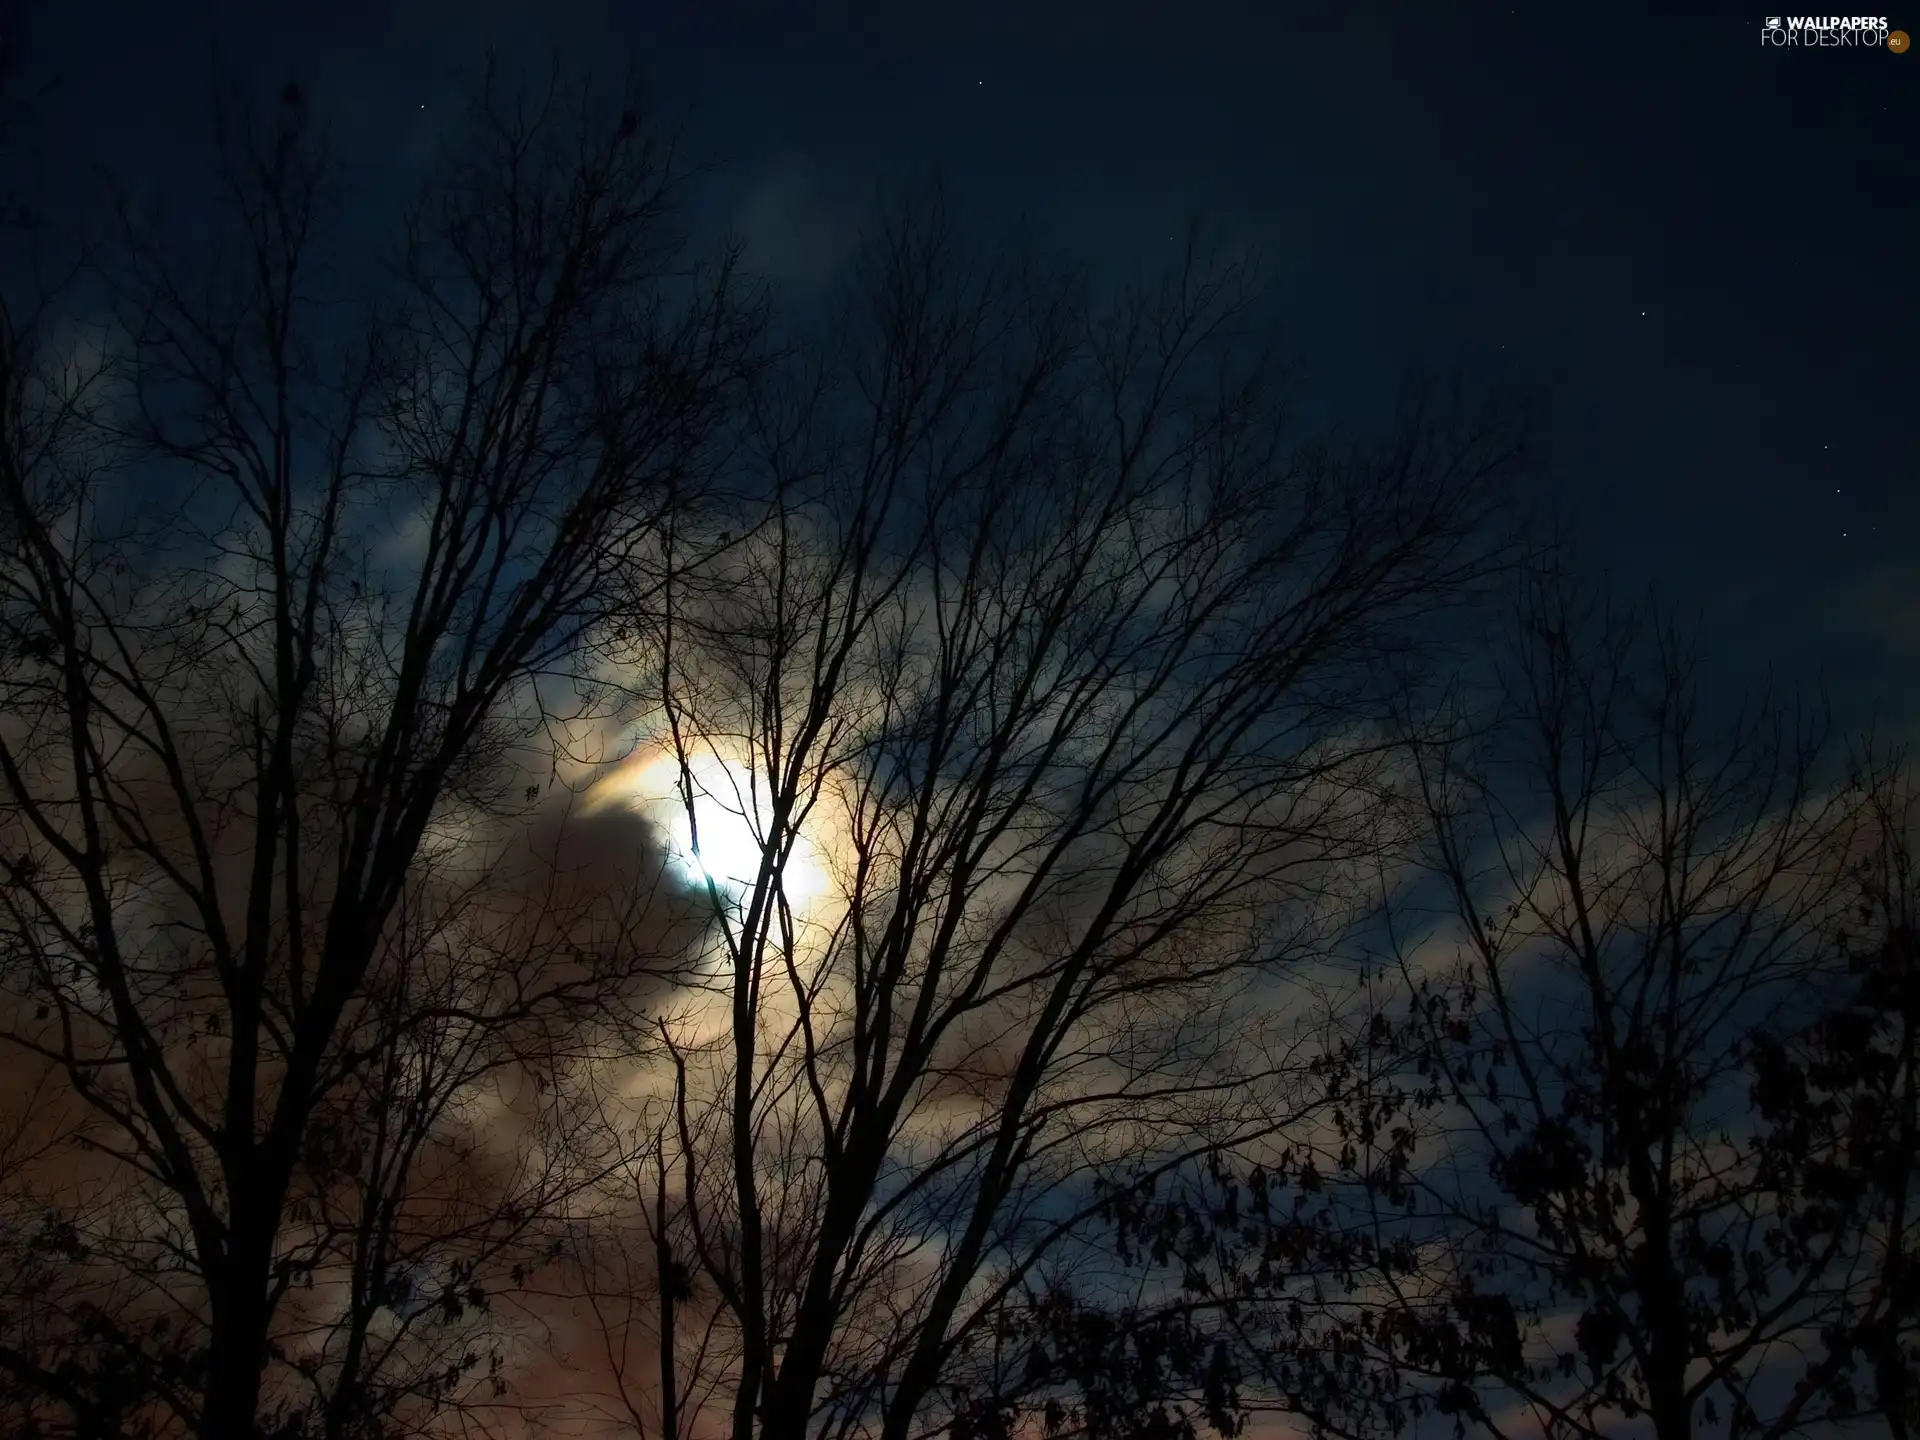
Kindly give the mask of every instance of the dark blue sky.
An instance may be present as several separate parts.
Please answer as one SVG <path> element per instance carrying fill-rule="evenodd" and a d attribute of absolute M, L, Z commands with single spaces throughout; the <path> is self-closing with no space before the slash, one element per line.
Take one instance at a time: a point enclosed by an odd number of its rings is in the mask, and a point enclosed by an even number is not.
<path fill-rule="evenodd" d="M 441 0 L 289 6 L 261 0 L 61 0 L 28 23 L 28 68 L 51 83 L 60 163 L 101 156 L 132 177 L 159 178 L 202 154 L 213 47 L 265 85 L 302 78 L 353 160 L 407 162 L 429 152 L 457 80 L 491 39 L 511 56 L 640 62 L 664 111 L 686 117 L 699 147 L 730 157 L 717 193 L 766 265 L 799 291 L 833 277 L 876 184 L 944 163 L 959 201 L 988 229 L 1018 222 L 1116 272 L 1164 263 L 1190 216 L 1261 250 L 1278 278 L 1290 338 L 1320 404 L 1363 422 L 1421 370 L 1544 400 L 1549 417 L 1537 480 L 1593 566 L 1703 612 L 1710 644 L 1732 663 L 1806 682 L 1824 674 L 1850 720 L 1877 706 L 1891 728 L 1920 734 L 1920 566 L 1912 562 L 1920 497 L 1915 401 L 1920 394 L 1920 53 L 1763 48 L 1763 11 L 1651 12 L 1624 6 L 1227 3 L 1223 0 L 914 4 Z M 1920 9 L 1889 20 L 1920 35 Z"/>

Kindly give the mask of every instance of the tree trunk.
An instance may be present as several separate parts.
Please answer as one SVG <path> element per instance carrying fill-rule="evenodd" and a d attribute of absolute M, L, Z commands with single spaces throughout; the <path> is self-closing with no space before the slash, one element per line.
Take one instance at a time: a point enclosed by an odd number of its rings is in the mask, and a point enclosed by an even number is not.
<path fill-rule="evenodd" d="M 1646 1245 L 1655 1269 L 1641 1284 L 1641 1303 L 1645 1307 L 1650 1351 L 1644 1371 L 1650 1412 L 1657 1440 L 1691 1440 L 1691 1414 L 1686 1381 L 1689 1359 L 1684 1298 L 1679 1277 L 1672 1271 L 1666 1237 L 1667 1227 L 1663 1222 L 1655 1227 L 1658 1238 L 1651 1234 Z"/>
<path fill-rule="evenodd" d="M 261 1223 L 258 1196 L 248 1196 L 236 1201 L 236 1220 L 211 1296 L 212 1320 L 202 1416 L 198 1430 L 199 1440 L 255 1440 L 271 1314 L 267 1289 L 276 1224 Z"/>

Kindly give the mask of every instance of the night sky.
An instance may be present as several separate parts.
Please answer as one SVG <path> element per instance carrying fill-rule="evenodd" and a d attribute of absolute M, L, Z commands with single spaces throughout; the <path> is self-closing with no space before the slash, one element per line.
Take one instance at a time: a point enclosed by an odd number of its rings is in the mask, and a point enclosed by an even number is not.
<path fill-rule="evenodd" d="M 460 81 L 491 41 L 510 57 L 639 62 L 662 113 L 685 119 L 695 147 L 726 158 L 713 201 L 750 239 L 756 261 L 798 296 L 834 280 L 878 185 L 943 167 L 970 223 L 991 232 L 1018 224 L 1111 275 L 1141 273 L 1173 260 L 1190 218 L 1261 251 L 1277 279 L 1286 332 L 1317 410 L 1364 426 L 1422 372 L 1544 405 L 1535 484 L 1590 568 L 1702 617 L 1711 649 L 1735 670 L 1827 685 L 1847 721 L 1920 736 L 1920 568 L 1911 563 L 1920 499 L 1914 401 L 1920 390 L 1920 54 L 1762 48 L 1762 11 L 1646 12 L 1620 6 L 1151 3 L 789 4 L 416 0 L 392 5 L 66 1 L 40 6 L 25 28 L 27 70 L 52 87 L 45 116 L 54 171 L 79 177 L 93 160 L 161 188 L 204 155 L 212 55 L 268 86 L 300 78 L 352 163 L 389 176 L 430 154 Z M 1888 19 L 1920 34 L 1920 10 Z"/>

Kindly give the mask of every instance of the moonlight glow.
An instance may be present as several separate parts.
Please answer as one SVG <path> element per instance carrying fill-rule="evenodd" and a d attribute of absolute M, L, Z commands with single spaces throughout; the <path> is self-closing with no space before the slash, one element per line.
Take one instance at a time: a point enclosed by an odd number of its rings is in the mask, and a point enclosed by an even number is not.
<path fill-rule="evenodd" d="M 691 810 L 686 802 L 680 765 L 671 757 L 656 755 L 608 783 L 665 831 L 670 866 L 685 880 L 697 885 L 713 884 L 737 896 L 747 893 L 761 872 L 769 806 L 765 784 L 756 788 L 752 771 L 739 763 L 707 756 L 690 763 Z M 818 895 L 825 887 L 825 873 L 809 840 L 799 836 L 779 874 L 788 903 L 798 905 Z"/>

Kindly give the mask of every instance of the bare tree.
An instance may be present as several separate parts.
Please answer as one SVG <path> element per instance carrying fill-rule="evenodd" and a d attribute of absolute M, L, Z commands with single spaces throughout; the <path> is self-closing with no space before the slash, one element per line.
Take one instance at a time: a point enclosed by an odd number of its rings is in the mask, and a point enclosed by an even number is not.
<path fill-rule="evenodd" d="M 765 511 L 734 522 L 716 564 L 679 576 L 633 659 L 654 675 L 654 781 L 677 800 L 679 865 L 712 912 L 711 972 L 660 1025 L 671 1063 L 641 1124 L 655 1158 L 634 1175 L 652 1224 L 663 1301 L 655 1318 L 602 1312 L 622 1329 L 649 1326 L 663 1383 L 630 1409 L 633 1423 L 681 1438 L 724 1423 L 736 1438 L 993 1432 L 1060 1402 L 1068 1387 L 1027 1322 L 1043 1307 L 1108 1305 L 1093 1237 L 1100 1176 L 1145 1164 L 1164 1167 L 1274 1124 L 1270 1106 L 1297 1073 L 1275 987 L 1326 958 L 1346 923 L 1354 869 L 1381 841 L 1376 793 L 1387 751 L 1380 677 L 1419 648 L 1428 618 L 1469 594 L 1499 556 L 1493 513 L 1513 445 L 1496 427 L 1447 427 L 1420 409 L 1380 448 L 1290 442 L 1278 374 L 1259 334 L 1253 272 L 1197 252 L 1164 285 L 1101 305 L 1019 253 L 980 263 L 960 252 L 938 201 L 890 215 L 875 233 L 835 347 L 810 348 L 759 393 L 754 446 L 767 478 Z"/>
<path fill-rule="evenodd" d="M 1870 750 L 1859 757 L 1852 780 L 1867 818 L 1852 875 L 1858 907 L 1838 937 L 1836 968 L 1844 967 L 1836 998 L 1805 1025 L 1756 1039 L 1754 1101 L 1773 1138 L 1777 1164 L 1841 1216 L 1857 1237 L 1858 1281 L 1845 1306 L 1824 1317 L 1830 1388 L 1841 1388 L 1847 1407 L 1877 1413 L 1897 1438 L 1909 1435 L 1920 1422 L 1920 1285 L 1916 1285 L 1916 1182 L 1920 1180 L 1920 957 L 1920 895 L 1913 858 L 1915 799 L 1905 758 L 1876 757 Z M 1830 1399 L 1814 1390 L 1801 1403 Z"/>
<path fill-rule="evenodd" d="M 568 1147 L 566 1089 L 610 1054 L 629 1054 L 635 1009 L 672 951 L 650 905 L 645 851 L 622 873 L 570 873 L 555 748 L 592 718 L 591 651 L 616 593 L 640 614 L 667 535 L 725 461 L 730 410 L 761 327 L 726 258 L 695 266 L 674 219 L 687 172 L 627 94 L 603 108 L 577 90 L 513 93 L 488 76 L 443 170 L 407 215 L 392 286 L 378 295 L 345 292 L 371 272 L 342 259 L 346 198 L 295 86 L 264 119 L 230 103 L 219 126 L 220 242 L 210 256 L 167 250 L 124 205 L 125 260 L 109 274 L 116 312 L 85 395 L 57 382 L 74 364 L 49 335 L 10 323 L 0 355 L 0 514 L 15 543 L 0 574 L 0 829 L 6 847 L 4 1040 L 12 1067 L 50 1065 L 86 1117 L 64 1137 L 100 1188 L 59 1225 L 60 1260 L 113 1288 L 46 1343 L 39 1421 L 75 1433 L 388 1434 L 463 1392 L 498 1343 L 497 1296 L 553 1252 L 568 1198 L 593 1184 L 592 1161 Z M 86 424 L 77 444 L 42 444 L 53 421 Z M 34 1384 L 35 1356 L 0 1355 L 18 1383 Z"/>
<path fill-rule="evenodd" d="M 1416 1197 L 1448 1222 L 1401 1270 L 1376 1264 L 1368 1282 L 1386 1299 L 1366 1333 L 1384 1359 L 1442 1382 L 1448 1409 L 1502 1435 L 1516 1408 L 1551 1436 L 1785 1435 L 1855 1411 L 1855 1357 L 1836 1327 L 1864 1297 L 1860 1190 L 1833 1183 L 1798 1114 L 1768 1103 L 1766 1054 L 1840 994 L 1835 942 L 1850 897 L 1845 875 L 1864 812 L 1859 791 L 1822 772 L 1822 726 L 1795 709 L 1712 701 L 1694 652 L 1668 624 L 1590 604 L 1558 573 L 1533 585 L 1500 686 L 1505 717 L 1477 737 L 1411 749 L 1433 835 L 1428 861 L 1443 898 L 1437 920 L 1416 885 L 1392 907 L 1397 962 L 1410 1010 L 1377 1015 L 1359 1047 L 1393 1084 L 1350 1070 L 1344 1165 L 1374 1216 Z"/>
<path fill-rule="evenodd" d="M 1533 574 L 1490 693 L 1455 679 L 1439 714 L 1408 730 L 1408 774 L 1427 837 L 1384 869 L 1382 929 L 1361 937 L 1359 974 L 1312 1064 L 1322 1123 L 1272 1145 L 1111 1187 L 1106 1216 L 1119 1257 L 1178 1295 L 1184 1355 L 1227 1377 L 1215 1426 L 1230 1429 L 1262 1406 L 1301 1414 L 1319 1435 L 1392 1437 L 1424 1423 L 1492 1434 L 1788 1436 L 1865 1419 L 1905 1435 L 1914 1423 L 1913 1202 L 1920 1120 L 1913 980 L 1912 798 L 1904 761 L 1862 750 L 1845 776 L 1823 764 L 1822 728 L 1796 709 L 1706 698 L 1695 652 L 1653 615 L 1596 604 L 1559 570 Z"/>

